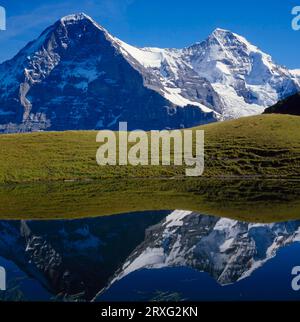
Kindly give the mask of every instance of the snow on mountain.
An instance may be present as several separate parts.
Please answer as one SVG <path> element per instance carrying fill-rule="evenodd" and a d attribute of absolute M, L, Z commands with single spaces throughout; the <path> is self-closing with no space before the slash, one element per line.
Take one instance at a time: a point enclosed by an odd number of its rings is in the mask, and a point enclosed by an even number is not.
<path fill-rule="evenodd" d="M 114 38 L 116 42 L 120 47 L 121 51 L 127 59 L 133 58 L 138 64 L 133 62 L 134 67 L 141 71 L 144 76 L 146 71 L 148 71 L 147 76 L 149 77 L 144 77 L 145 84 L 149 87 L 159 92 L 168 100 L 178 106 L 184 107 L 190 105 L 198 106 L 205 112 L 210 112 L 215 111 L 217 117 L 221 108 L 221 103 L 213 89 L 210 85 L 204 78 L 200 78 L 187 63 L 182 60 L 182 51 L 175 49 L 145 48 L 137 48 L 129 45 L 118 39 Z M 189 92 L 186 88 L 189 87 Z M 138 65 L 140 64 L 143 68 Z"/>
<path fill-rule="evenodd" d="M 259 114 L 263 112 L 265 108 L 275 103 L 279 100 L 300 90 L 297 73 L 275 64 L 270 56 L 248 42 L 245 38 L 227 30 L 217 28 L 205 41 L 183 49 L 137 48 L 118 40 L 122 51 L 127 57 L 131 56 L 142 66 L 156 75 L 165 98 L 180 106 L 191 104 L 199 106 L 205 111 L 203 104 L 218 113 L 219 118 L 224 119 L 238 118 L 243 116 Z M 190 72 L 195 77 L 201 77 L 202 87 L 210 86 L 210 96 L 194 96 L 191 87 L 191 81 L 186 79 Z M 208 80 L 209 85 L 205 84 Z"/>
<path fill-rule="evenodd" d="M 294 75 L 298 77 L 300 76 L 300 69 L 293 69 L 295 70 L 291 70 L 289 71 L 293 74 L 291 75 Z"/>
<path fill-rule="evenodd" d="M 292 74 L 294 81 L 298 83 L 299 87 L 300 85 L 300 69 L 296 69 L 294 70 L 290 70 L 291 75 Z"/>
<path fill-rule="evenodd" d="M 183 128 L 216 121 L 215 112 L 207 109 L 203 111 L 199 105 L 188 105 L 184 109 L 163 97 L 157 88 L 145 85 L 142 72 L 133 66 L 133 62 L 122 54 L 119 44 L 107 31 L 84 14 L 66 16 L 45 30 L 38 39 L 30 43 L 12 59 L 0 65 L 0 101 L 1 105 L 0 124 L 0 132 L 16 132 L 50 130 L 68 130 L 109 128 L 118 129 L 117 121 L 127 121 L 129 129 L 144 129 Z"/>
<path fill-rule="evenodd" d="M 229 31 L 218 28 L 204 41 L 183 50 L 185 59 L 199 75 L 209 80 L 215 90 L 221 97 L 225 106 L 222 112 L 224 118 L 236 118 L 242 116 L 254 114 L 260 114 L 264 108 L 273 104 L 282 98 L 291 95 L 299 90 L 299 85 L 294 81 L 293 76 L 289 70 L 274 63 L 270 55 L 263 52 L 255 46 L 250 43 L 243 37 Z"/>
<path fill-rule="evenodd" d="M 137 48 L 126 43 L 115 37 L 85 14 L 75 14 L 64 17 L 48 28 L 35 40 L 31 42 L 12 59 L 0 65 L 0 132 L 10 132 L 52 130 L 117 128 L 117 121 L 127 121 L 130 129 L 155 129 L 188 127 L 220 120 L 262 113 L 266 107 L 300 90 L 299 73 L 277 65 L 273 62 L 271 57 L 252 45 L 244 38 L 227 30 L 217 29 L 204 41 L 183 49 Z"/>

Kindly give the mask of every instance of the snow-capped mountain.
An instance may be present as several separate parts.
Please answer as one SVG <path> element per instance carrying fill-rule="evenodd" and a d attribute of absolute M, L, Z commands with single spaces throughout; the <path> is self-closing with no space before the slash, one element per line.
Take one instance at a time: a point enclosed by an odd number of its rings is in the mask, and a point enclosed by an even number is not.
<path fill-rule="evenodd" d="M 43 32 L 38 39 L 31 42 L 13 58 L 0 65 L 0 132 L 12 132 L 46 130 L 89 129 L 116 128 L 119 121 L 127 121 L 130 129 L 146 129 L 183 128 L 229 118 L 261 113 L 265 108 L 281 99 L 300 90 L 299 74 L 276 65 L 269 55 L 265 54 L 242 37 L 226 30 L 216 29 L 204 42 L 182 49 L 136 48 L 116 38 L 85 14 L 76 14 L 62 18 Z"/>
<path fill-rule="evenodd" d="M 163 95 L 170 100 L 183 106 L 186 99 L 192 104 L 201 103 L 219 113 L 223 119 L 234 118 L 262 113 L 264 108 L 273 104 L 284 97 L 291 95 L 299 90 L 298 71 L 290 71 L 283 67 L 276 65 L 272 60 L 271 56 L 267 55 L 251 44 L 244 38 L 232 32 L 218 28 L 204 41 L 181 50 L 150 48 L 137 49 L 122 43 L 122 49 L 133 57 L 147 69 L 152 70 L 151 74 L 157 76 L 163 89 Z M 186 75 L 195 75 L 195 83 L 199 84 L 198 78 L 208 81 L 214 91 L 210 90 L 206 96 L 197 95 L 197 90 L 191 87 L 192 82 L 188 79 Z M 202 87 L 207 85 L 203 82 Z M 215 93 L 219 96 L 217 100 Z"/>
<path fill-rule="evenodd" d="M 201 76 L 209 80 L 215 90 L 221 97 L 225 107 L 222 112 L 223 118 L 235 118 L 251 114 L 259 114 L 264 108 L 273 104 L 279 100 L 292 94 L 299 91 L 299 84 L 295 81 L 294 76 L 291 71 L 274 63 L 270 55 L 266 54 L 250 43 L 243 37 L 229 31 L 221 29 L 216 29 L 204 42 L 192 46 L 184 50 L 186 60 L 189 61 L 195 71 Z"/>
<path fill-rule="evenodd" d="M 109 286 L 128 275 L 140 269 L 157 269 L 165 267 L 188 267 L 209 273 L 221 285 L 231 284 L 249 276 L 266 262 L 276 255 L 279 249 L 291 243 L 300 241 L 300 221 L 268 224 L 255 224 L 228 219 L 198 214 L 188 211 L 175 210 L 158 224 L 147 229 L 145 240 L 134 250 L 120 270 L 116 273 Z"/>
<path fill-rule="evenodd" d="M 298 83 L 299 87 L 300 85 L 300 69 L 296 69 L 294 70 L 290 70 L 291 73 L 295 82 Z"/>
<path fill-rule="evenodd" d="M 0 65 L 0 131 L 5 132 L 52 130 L 118 128 L 118 121 L 127 121 L 129 129 L 147 129 L 180 128 L 214 121 L 216 113 L 208 109 L 204 111 L 198 106 L 189 105 L 185 108 L 175 105 L 156 91 L 146 86 L 140 71 L 133 67 L 134 62 L 123 54 L 119 43 L 104 29 L 87 16 L 83 14 L 66 16 L 44 31 L 38 39 L 30 43 L 12 59 Z"/>

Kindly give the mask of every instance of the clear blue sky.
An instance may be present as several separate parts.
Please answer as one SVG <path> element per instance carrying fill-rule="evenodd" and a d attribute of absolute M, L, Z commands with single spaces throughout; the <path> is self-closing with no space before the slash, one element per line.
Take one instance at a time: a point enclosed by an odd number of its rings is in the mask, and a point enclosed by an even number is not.
<path fill-rule="evenodd" d="M 300 4 L 300 0 L 230 0 L 226 1 L 212 0 L 88 0 L 75 1 L 57 0 L 30 1 L 0 0 L 0 4 L 7 9 L 7 31 L 0 31 L 0 61 L 10 58 L 29 41 L 37 37 L 43 29 L 64 15 L 77 12 L 84 12 L 91 16 L 114 35 L 131 44 L 139 46 L 183 47 L 204 39 L 217 27 L 231 30 L 244 36 L 251 42 L 273 56 L 276 62 L 291 68 L 300 68 L 300 31 L 296 32 L 291 27 L 292 16 L 291 11 L 293 7 Z"/>

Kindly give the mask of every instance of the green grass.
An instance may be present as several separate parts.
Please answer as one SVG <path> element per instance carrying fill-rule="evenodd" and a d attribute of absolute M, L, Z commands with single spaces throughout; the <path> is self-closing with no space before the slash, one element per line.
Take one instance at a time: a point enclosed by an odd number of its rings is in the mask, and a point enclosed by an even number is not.
<path fill-rule="evenodd" d="M 223 172 L 226 175 L 244 175 L 269 177 L 290 176 L 299 176 L 300 172 L 300 117 L 287 115 L 280 115 L 273 114 L 242 118 L 237 120 L 220 123 L 217 123 L 202 127 L 206 132 L 206 153 L 207 157 L 206 168 L 206 175 L 218 175 Z"/>
<path fill-rule="evenodd" d="M 183 179 L 108 179 L 90 182 L 57 182 L 7 185 L 0 186 L 0 219 L 68 219 L 99 216 L 146 210 L 163 210 L 184 209 L 194 211 L 198 213 L 213 215 L 253 222 L 270 222 L 300 219 L 300 180 L 255 180 L 207 179 L 199 180 L 195 178 L 187 178 Z"/>
<path fill-rule="evenodd" d="M 227 217 L 252 222 L 273 222 L 300 218 L 300 117 L 285 115 L 262 115 L 198 127 L 205 130 L 205 169 L 204 176 L 196 178 L 184 177 L 185 166 L 98 166 L 96 162 L 96 152 L 99 145 L 96 141 L 96 131 L 52 132 L 0 135 L 0 219 L 43 219 L 76 218 L 106 215 L 145 210 L 182 209 L 191 210 L 200 213 Z"/>
<path fill-rule="evenodd" d="M 77 180 L 113 178 L 151 178 L 178 177 L 184 175 L 185 166 L 102 166 L 98 166 L 96 162 L 96 152 L 99 145 L 96 141 L 96 131 L 70 131 L 66 132 L 51 132 L 20 134 L 0 135 L 0 183 L 20 183 L 42 181 Z M 235 176 L 266 177 L 298 177 L 300 173 L 300 117 L 285 115 L 262 115 L 260 116 L 250 117 L 203 126 L 199 128 L 205 130 L 205 168 L 204 177 L 231 177 Z"/>

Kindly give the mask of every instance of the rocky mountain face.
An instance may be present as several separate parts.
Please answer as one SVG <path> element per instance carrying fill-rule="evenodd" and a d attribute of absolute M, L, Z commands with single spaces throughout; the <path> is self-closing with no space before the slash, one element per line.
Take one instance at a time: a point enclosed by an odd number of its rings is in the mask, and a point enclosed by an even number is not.
<path fill-rule="evenodd" d="M 225 119 L 261 113 L 266 108 L 281 99 L 300 90 L 300 79 L 297 71 L 290 71 L 274 63 L 269 55 L 265 54 L 242 37 L 226 30 L 216 29 L 204 42 L 182 49 L 137 48 L 129 45 L 109 34 L 106 30 L 83 13 L 64 17 L 45 30 L 38 39 L 31 42 L 13 58 L 0 65 L 0 132 L 18 132 L 48 130 L 109 129 L 117 129 L 119 121 L 127 121 L 129 129 L 146 129 L 183 128 Z"/>
<path fill-rule="evenodd" d="M 294 70 L 290 70 L 291 73 L 293 77 L 293 79 L 300 87 L 300 69 L 296 69 Z"/>
<path fill-rule="evenodd" d="M 299 89 L 299 85 L 293 73 L 285 68 L 274 63 L 271 56 L 263 52 L 249 42 L 243 37 L 229 31 L 221 29 L 216 29 L 204 42 L 192 46 L 184 50 L 185 57 L 190 63 L 195 71 L 201 76 L 209 80 L 215 90 L 223 100 L 224 106 L 222 114 L 225 119 L 261 113 L 264 107 L 270 106 L 279 100 L 294 93 Z"/>
<path fill-rule="evenodd" d="M 126 263 L 116 274 L 110 285 L 139 269 L 156 269 L 166 267 L 188 267 L 209 273 L 221 285 L 231 284 L 249 276 L 258 268 L 273 257 L 279 249 L 293 242 L 300 241 L 300 221 L 269 224 L 253 224 L 229 219 L 197 214 L 189 211 L 182 211 L 176 210 L 159 223 L 147 229 L 145 240 L 137 247 L 127 259 Z"/>
<path fill-rule="evenodd" d="M 268 108 L 264 111 L 265 114 L 276 113 L 281 114 L 300 115 L 300 92 L 298 93 L 293 95 L 283 100 Z"/>
<path fill-rule="evenodd" d="M 118 121 L 127 121 L 130 129 L 144 129 L 179 128 L 214 121 L 215 113 L 211 110 L 203 112 L 199 107 L 190 105 L 185 109 L 179 107 L 166 99 L 156 91 L 144 85 L 142 74 L 130 64 L 121 52 L 118 44 L 103 28 L 99 26 L 87 16 L 82 14 L 65 17 L 44 31 L 38 39 L 30 43 L 11 60 L 4 63 L 0 66 L 0 132 L 13 132 L 47 130 L 63 130 L 96 129 L 109 128 L 114 129 L 118 127 Z"/>

